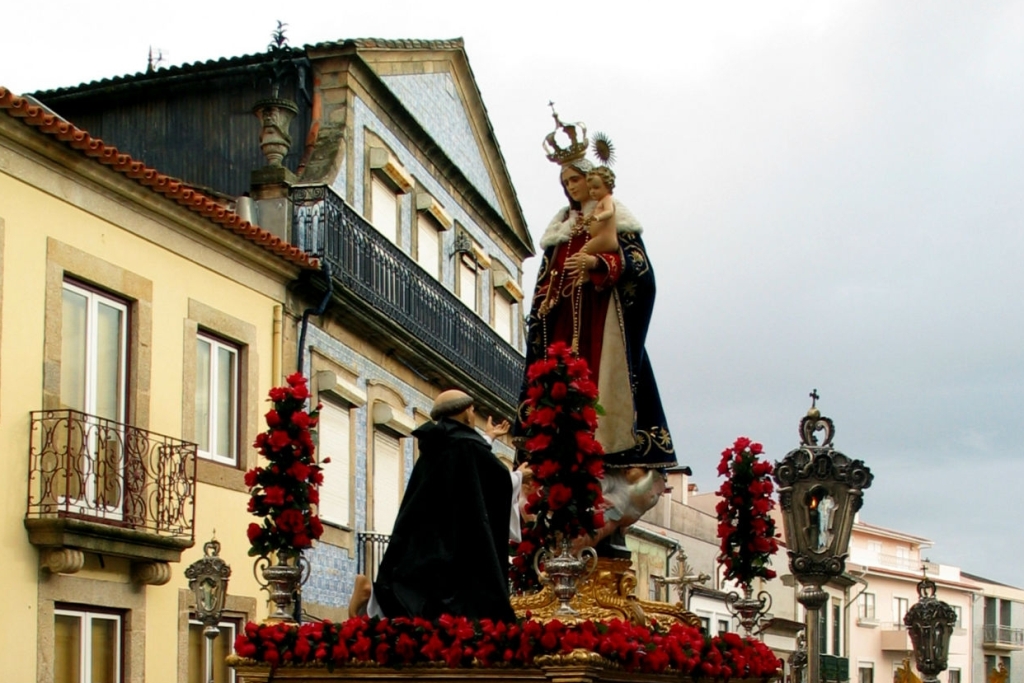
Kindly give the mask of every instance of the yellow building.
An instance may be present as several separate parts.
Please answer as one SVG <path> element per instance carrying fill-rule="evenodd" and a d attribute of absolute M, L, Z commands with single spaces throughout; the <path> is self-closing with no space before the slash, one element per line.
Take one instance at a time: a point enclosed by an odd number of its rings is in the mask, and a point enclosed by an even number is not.
<path fill-rule="evenodd" d="M 238 624 L 268 613 L 248 556 L 245 471 L 257 462 L 251 443 L 262 426 L 265 393 L 300 365 L 324 407 L 320 453 L 331 456 L 320 509 L 328 530 L 309 556 L 312 572 L 301 597 L 310 619 L 342 616 L 356 571 L 372 571 L 416 455 L 411 432 L 441 389 L 461 385 L 475 394 L 484 413 L 511 417 L 521 371 L 521 264 L 533 246 L 460 41 L 345 41 L 283 52 L 191 65 L 19 98 L 0 89 L 0 437 L 4 445 L 3 476 L 11 484 L 0 529 L 11 567 L 11 615 L 4 643 L 14 652 L 4 678 L 13 681 L 199 681 L 202 641 L 190 619 L 191 599 L 183 573 L 215 532 L 233 572 L 219 649 L 226 652 Z M 294 123 L 254 116 L 253 73 L 284 63 L 283 89 L 297 103 Z M 281 131 L 295 140 L 279 165 L 261 166 L 259 147 Z M 499 443 L 498 454 L 511 459 L 512 449 Z"/>

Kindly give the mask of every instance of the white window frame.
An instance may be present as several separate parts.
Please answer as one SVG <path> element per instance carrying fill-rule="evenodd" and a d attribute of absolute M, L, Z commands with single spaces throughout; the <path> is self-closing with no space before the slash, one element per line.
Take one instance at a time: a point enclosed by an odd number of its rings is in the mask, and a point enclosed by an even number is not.
<path fill-rule="evenodd" d="M 207 432 L 207 441 L 211 451 L 198 450 L 199 457 L 223 464 L 238 466 L 239 438 L 238 434 L 240 413 L 239 394 L 241 349 L 235 344 L 229 343 L 218 337 L 201 330 L 197 334 L 196 340 L 197 346 L 200 341 L 210 344 L 210 365 L 209 372 L 210 384 L 208 388 L 209 404 L 208 410 L 209 420 L 206 426 Z M 212 452 L 216 443 L 217 408 L 219 396 L 216 378 L 219 370 L 218 349 L 228 350 L 232 355 L 234 370 L 234 380 L 231 385 L 233 413 L 231 420 L 231 453 L 227 455 Z M 197 424 L 197 439 L 199 435 L 199 428 Z"/>
<path fill-rule="evenodd" d="M 116 650 L 113 654 L 114 670 L 114 680 L 119 683 L 123 680 L 122 667 L 123 639 L 124 638 L 123 621 L 119 614 L 62 608 L 54 609 L 54 617 L 61 616 L 79 617 L 81 630 L 80 637 L 79 668 L 80 676 L 79 683 L 91 683 L 92 658 L 92 635 L 91 622 L 95 620 L 104 620 L 113 621 L 116 625 L 116 633 L 115 640 Z"/>
<path fill-rule="evenodd" d="M 76 511 L 89 515 L 102 514 L 104 518 L 121 519 L 125 500 L 124 475 L 126 441 L 123 427 L 117 426 L 113 431 L 121 433 L 116 470 L 121 492 L 119 500 L 113 505 L 99 504 L 98 475 L 101 444 L 99 419 L 111 420 L 119 425 L 126 423 L 127 395 L 127 372 L 129 309 L 128 303 L 96 290 L 65 279 L 62 284 L 62 292 L 67 291 L 86 298 L 85 343 L 85 355 L 84 404 L 81 411 L 86 415 L 83 426 L 88 432 L 87 453 L 91 463 L 87 473 L 82 474 L 84 487 L 84 503 L 77 497 L 69 500 L 63 496 L 59 497 L 60 504 L 69 506 Z M 120 313 L 118 370 L 117 409 L 113 417 L 97 415 L 98 329 L 96 324 L 100 303 Z M 66 330 L 62 330 L 62 354 L 65 335 Z"/>
<path fill-rule="evenodd" d="M 233 643 L 239 630 L 239 625 L 238 621 L 232 620 L 222 620 L 217 625 L 220 631 L 217 639 L 226 638 L 229 652 L 233 650 Z M 206 648 L 210 643 L 208 639 L 203 636 L 201 642 L 201 660 L 203 663 L 203 670 L 200 674 L 199 679 L 205 683 L 205 666 Z M 227 683 L 236 683 L 236 673 L 233 667 L 228 666 L 227 669 Z M 190 634 L 192 626 L 198 626 L 203 627 L 203 623 L 194 618 L 191 614 L 188 623 Z M 191 678 L 191 672 L 186 672 L 186 679 Z M 222 661 L 221 666 L 226 666 Z M 217 666 L 216 660 L 214 666 Z"/>
<path fill-rule="evenodd" d="M 876 613 L 877 605 L 876 594 L 871 592 L 864 592 L 860 594 L 858 601 L 858 618 L 865 620 L 872 621 L 876 619 Z"/>
<path fill-rule="evenodd" d="M 118 404 L 117 415 L 110 419 L 120 423 L 125 423 L 127 386 L 128 317 L 129 313 L 128 305 L 123 301 L 82 286 L 65 279 L 63 289 L 85 297 L 87 301 L 85 352 L 86 356 L 85 405 L 82 412 L 95 416 L 97 393 L 96 383 L 97 363 L 97 330 L 95 322 L 98 315 L 98 307 L 100 303 L 120 311 L 122 315 L 122 323 L 120 331 L 120 352 L 118 360 L 119 371 Z"/>
<path fill-rule="evenodd" d="M 493 327 L 500 337 L 510 344 L 514 343 L 515 335 L 516 301 L 500 291 L 496 289 L 493 294 L 492 309 Z M 508 317 L 507 326 L 499 327 L 498 312 L 500 306 L 507 303 Z"/>
<path fill-rule="evenodd" d="M 903 618 L 909 610 L 909 599 L 904 597 L 894 596 L 893 599 L 893 621 L 896 629 L 902 629 L 906 628 L 903 622 Z"/>

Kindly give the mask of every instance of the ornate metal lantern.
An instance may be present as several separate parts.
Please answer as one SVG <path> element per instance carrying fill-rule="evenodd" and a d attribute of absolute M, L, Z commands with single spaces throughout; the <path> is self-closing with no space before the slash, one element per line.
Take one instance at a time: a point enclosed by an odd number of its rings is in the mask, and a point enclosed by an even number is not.
<path fill-rule="evenodd" d="M 806 632 L 808 647 L 808 681 L 820 680 L 817 648 L 819 623 L 818 610 L 827 602 L 828 596 L 822 589 L 824 583 L 843 574 L 855 514 L 862 506 L 862 491 L 870 486 L 873 476 L 861 460 L 852 460 L 833 448 L 834 425 L 831 419 L 821 416 L 816 406 L 818 395 L 815 389 L 811 394 L 812 406 L 800 423 L 800 446 L 776 464 L 774 477 L 778 487 L 791 572 L 803 587 L 797 599 L 807 609 Z M 822 443 L 818 445 L 817 432 L 824 432 Z"/>
<path fill-rule="evenodd" d="M 950 605 L 936 598 L 936 584 L 926 577 L 917 585 L 919 601 L 909 609 L 904 618 L 913 647 L 917 669 L 924 675 L 923 683 L 934 683 L 938 681 L 937 675 L 947 668 L 950 638 L 957 619 L 956 613 Z"/>
<path fill-rule="evenodd" d="M 231 569 L 229 565 L 219 556 L 220 544 L 216 539 L 212 539 L 203 546 L 204 556 L 186 568 L 185 575 L 189 582 L 189 588 L 194 594 L 196 606 L 196 617 L 204 626 L 204 635 L 208 642 L 205 651 L 206 681 L 213 682 L 213 641 L 219 634 L 218 624 L 222 617 Z"/>

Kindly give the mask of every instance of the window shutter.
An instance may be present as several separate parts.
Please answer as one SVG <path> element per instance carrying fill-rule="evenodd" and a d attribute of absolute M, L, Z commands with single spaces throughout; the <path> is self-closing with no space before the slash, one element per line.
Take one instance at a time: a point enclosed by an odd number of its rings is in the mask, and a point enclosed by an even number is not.
<path fill-rule="evenodd" d="M 329 401 L 324 401 L 320 414 L 318 429 L 319 433 L 319 458 L 323 470 L 324 482 L 320 489 L 320 515 L 325 521 L 344 526 L 350 526 L 350 490 L 351 486 L 350 451 L 350 416 L 348 408 Z M 330 458 L 330 462 L 322 463 L 326 458 Z"/>
<path fill-rule="evenodd" d="M 379 430 L 374 433 L 373 503 L 373 526 L 376 533 L 391 534 L 396 519 L 401 497 L 401 455 L 399 438 Z"/>

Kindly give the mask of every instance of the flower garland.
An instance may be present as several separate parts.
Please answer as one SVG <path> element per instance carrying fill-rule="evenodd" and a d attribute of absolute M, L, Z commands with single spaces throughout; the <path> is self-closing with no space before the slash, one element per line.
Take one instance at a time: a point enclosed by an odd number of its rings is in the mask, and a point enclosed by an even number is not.
<path fill-rule="evenodd" d="M 725 568 L 725 578 L 749 587 L 755 578 L 772 579 L 777 573 L 769 568 L 771 558 L 779 549 L 775 524 L 769 512 L 776 506 L 773 497 L 774 486 L 770 478 L 774 468 L 771 464 L 758 458 L 763 450 L 762 445 L 740 436 L 731 447 L 724 450 L 718 469 L 719 475 L 727 477 L 717 492 L 721 498 L 716 507 L 718 522 L 718 536 L 721 542 L 718 562 Z"/>
<path fill-rule="evenodd" d="M 514 588 L 520 591 L 535 587 L 537 583 L 532 564 L 533 555 L 540 547 L 557 538 L 575 539 L 585 534 L 593 535 L 604 525 L 602 492 L 600 480 L 603 476 L 603 447 L 594 437 L 598 418 L 597 389 L 585 360 L 574 356 L 565 342 L 556 342 L 549 347 L 546 358 L 535 361 L 527 370 L 523 447 L 527 454 L 537 488 L 529 495 L 525 511 L 522 543 L 514 546 L 511 573 Z"/>
<path fill-rule="evenodd" d="M 276 667 L 283 664 L 326 666 L 329 670 L 358 662 L 391 667 L 438 664 L 453 668 L 475 666 L 530 667 L 538 656 L 567 654 L 579 648 L 595 652 L 629 672 L 659 673 L 672 672 L 698 679 L 761 678 L 766 680 L 779 675 L 781 662 L 764 643 L 731 632 L 711 638 L 694 627 L 676 623 L 667 629 L 639 626 L 617 619 L 604 622 L 584 621 L 568 625 L 554 619 L 545 623 L 530 619 L 512 623 L 477 621 L 445 615 L 434 621 L 422 619 L 354 617 L 338 624 L 328 621 L 300 624 L 277 623 L 261 625 L 249 622 L 233 644 L 238 657 Z"/>
<path fill-rule="evenodd" d="M 275 406 L 264 416 L 269 430 L 257 435 L 254 446 L 269 462 L 268 467 L 257 467 L 245 473 L 245 481 L 250 493 L 249 512 L 263 518 L 262 523 L 250 523 L 247 533 L 251 545 L 249 556 L 265 556 L 274 551 L 290 554 L 311 546 L 323 533 L 323 526 L 311 506 L 319 503 L 318 487 L 323 481 L 321 469 L 314 460 L 314 445 L 311 434 L 317 423 L 318 409 L 307 413 L 305 405 L 309 395 L 306 378 L 297 372 L 287 378 L 288 386 L 271 388 L 268 396 Z"/>

